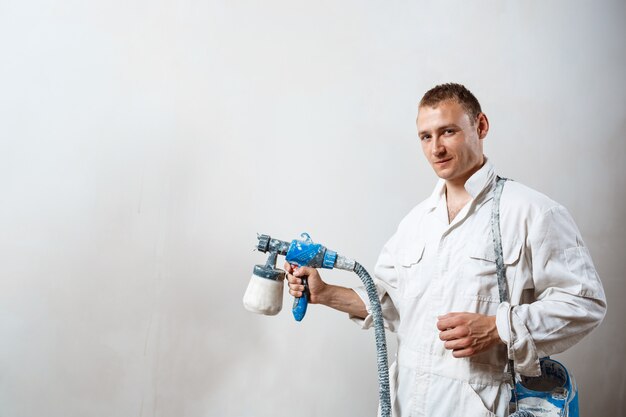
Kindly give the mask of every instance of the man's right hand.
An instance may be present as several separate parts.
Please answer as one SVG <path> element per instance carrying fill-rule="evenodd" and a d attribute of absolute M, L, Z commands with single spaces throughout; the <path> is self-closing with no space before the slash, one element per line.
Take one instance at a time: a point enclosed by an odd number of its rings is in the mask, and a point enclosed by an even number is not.
<path fill-rule="evenodd" d="M 317 269 L 309 267 L 303 267 L 293 266 L 286 261 L 284 267 L 287 274 L 289 289 L 289 293 L 293 296 L 298 298 L 303 296 L 304 286 L 302 282 L 302 278 L 307 278 L 307 280 L 309 291 L 309 303 L 316 304 L 320 303 L 320 295 L 326 290 L 328 286 L 321 278 Z"/>
<path fill-rule="evenodd" d="M 323 304 L 340 311 L 348 313 L 356 317 L 365 318 L 368 314 L 364 303 L 354 290 L 339 286 L 326 284 L 321 278 L 317 269 L 309 267 L 296 267 L 286 262 L 284 266 L 287 276 L 290 294 L 295 297 L 302 297 L 304 289 L 302 282 L 302 278 L 306 276 L 309 290 L 309 303 L 316 304 Z"/>

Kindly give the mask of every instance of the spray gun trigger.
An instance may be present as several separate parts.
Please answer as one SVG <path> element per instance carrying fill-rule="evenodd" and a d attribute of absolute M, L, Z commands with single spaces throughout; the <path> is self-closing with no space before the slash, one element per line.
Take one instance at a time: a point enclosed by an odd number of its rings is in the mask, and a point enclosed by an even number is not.
<path fill-rule="evenodd" d="M 306 277 L 302 277 L 302 282 L 304 286 L 303 296 L 306 297 L 307 301 L 309 300 L 309 296 L 310 292 L 309 291 L 308 280 Z"/>

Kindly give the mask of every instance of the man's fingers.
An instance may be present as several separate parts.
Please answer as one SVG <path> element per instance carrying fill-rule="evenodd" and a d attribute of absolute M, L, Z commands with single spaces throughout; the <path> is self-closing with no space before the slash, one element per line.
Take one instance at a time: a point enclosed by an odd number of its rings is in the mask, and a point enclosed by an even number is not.
<path fill-rule="evenodd" d="M 450 318 L 453 317 L 465 314 L 464 312 L 449 312 L 443 315 L 439 316 L 438 315 L 438 319 Z"/>
<path fill-rule="evenodd" d="M 303 296 L 303 292 L 301 291 L 297 291 L 290 289 L 289 292 L 292 296 L 299 298 Z"/>
<path fill-rule="evenodd" d="M 444 316 L 440 316 L 440 317 L 437 323 L 437 328 L 442 331 L 449 329 L 454 328 L 464 323 L 463 316 L 456 313 L 449 313 Z"/>
<path fill-rule="evenodd" d="M 290 286 L 293 284 L 302 284 L 302 280 L 301 279 L 294 276 L 295 275 L 288 274 L 287 277 Z"/>
<path fill-rule="evenodd" d="M 454 350 L 452 352 L 453 357 L 457 358 L 461 358 L 470 357 L 477 353 L 475 349 L 473 347 L 469 347 L 464 349 Z"/>
<path fill-rule="evenodd" d="M 453 340 L 458 339 L 465 337 L 469 335 L 469 329 L 464 326 L 460 326 L 455 328 L 445 330 L 440 332 L 439 336 L 440 340 L 445 341 Z"/>
<path fill-rule="evenodd" d="M 291 291 L 302 292 L 306 289 L 302 282 L 302 279 L 296 277 L 288 273 L 287 277 L 289 288 L 291 293 Z"/>
<path fill-rule="evenodd" d="M 291 291 L 297 291 L 302 292 L 305 290 L 305 286 L 303 285 L 293 284 L 289 284 L 289 287 Z"/>
<path fill-rule="evenodd" d="M 465 349 L 472 346 L 473 342 L 471 338 L 463 337 L 465 338 L 461 338 L 447 341 L 444 343 L 444 347 L 449 350 L 453 350 L 455 351 L 463 349 Z"/>

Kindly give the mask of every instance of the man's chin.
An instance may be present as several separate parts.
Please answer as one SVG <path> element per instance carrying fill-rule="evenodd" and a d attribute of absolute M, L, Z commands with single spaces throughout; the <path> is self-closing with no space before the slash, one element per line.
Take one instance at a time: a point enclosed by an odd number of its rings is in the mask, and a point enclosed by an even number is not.
<path fill-rule="evenodd" d="M 450 178 L 451 174 L 448 170 L 444 169 L 436 169 L 434 166 L 433 169 L 436 175 L 440 178 L 444 180 L 446 180 Z"/>

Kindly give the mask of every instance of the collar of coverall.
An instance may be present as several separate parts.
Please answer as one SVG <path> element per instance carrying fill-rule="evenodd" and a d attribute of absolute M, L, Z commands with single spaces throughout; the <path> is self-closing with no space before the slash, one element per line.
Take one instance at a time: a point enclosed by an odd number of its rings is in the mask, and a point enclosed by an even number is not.
<path fill-rule="evenodd" d="M 485 155 L 485 164 L 467 180 L 465 184 L 465 188 L 469 195 L 474 199 L 484 190 L 494 184 L 496 179 L 495 167 Z M 428 201 L 429 208 L 434 209 L 438 206 L 440 200 L 445 197 L 445 179 L 439 179 Z"/>

